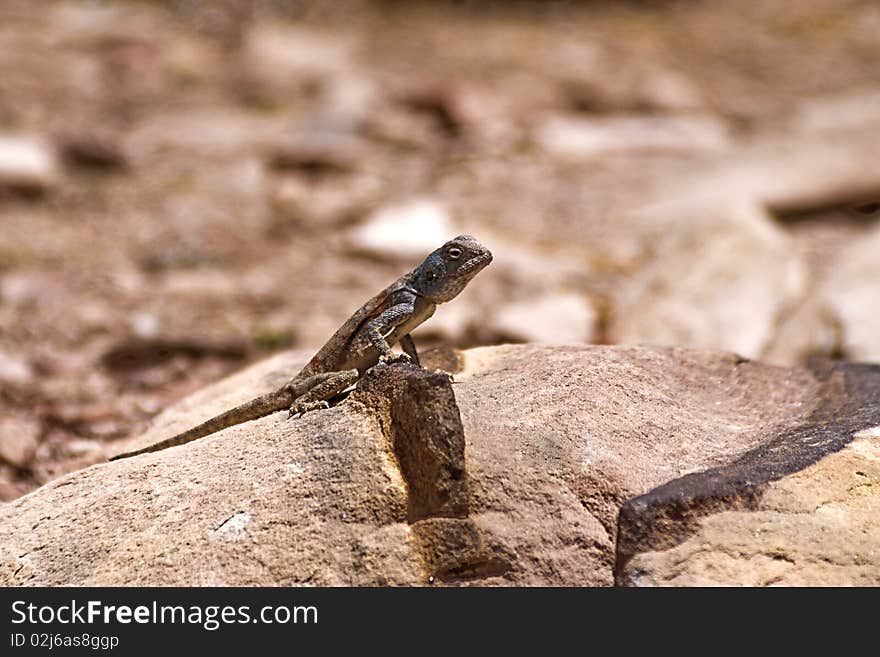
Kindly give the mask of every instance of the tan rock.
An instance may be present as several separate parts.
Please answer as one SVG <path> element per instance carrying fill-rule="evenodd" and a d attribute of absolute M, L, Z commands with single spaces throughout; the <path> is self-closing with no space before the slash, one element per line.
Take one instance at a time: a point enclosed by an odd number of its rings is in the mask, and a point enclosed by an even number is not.
<path fill-rule="evenodd" d="M 280 85 L 289 84 L 291 80 L 304 76 L 323 76 L 336 73 L 351 67 L 353 43 L 347 37 L 269 22 L 254 24 L 245 38 L 244 58 L 248 65 L 261 75 L 270 77 Z"/>
<path fill-rule="evenodd" d="M 566 292 L 558 292 L 513 302 L 503 306 L 493 312 L 489 322 L 492 330 L 509 341 L 549 344 L 575 344 L 595 340 L 598 315 L 595 309 L 583 295 Z"/>
<path fill-rule="evenodd" d="M 269 202 L 276 215 L 298 224 L 320 227 L 348 225 L 362 219 L 377 202 L 383 192 L 382 181 L 371 173 L 362 173 L 347 176 L 343 185 L 334 177 L 319 177 L 313 180 L 297 176 L 284 176 L 271 188 Z"/>
<path fill-rule="evenodd" d="M 594 158 L 614 153 L 633 152 L 662 152 L 721 151 L 730 146 L 725 125 L 718 120 L 705 116 L 683 117 L 640 117 L 586 118 L 558 116 L 549 119 L 539 126 L 535 135 L 536 142 L 549 153 L 566 158 L 577 159 Z"/>
<path fill-rule="evenodd" d="M 219 108 L 183 113 L 176 112 L 168 115 L 156 114 L 138 125 L 127 139 L 127 151 L 135 164 L 142 163 L 152 157 L 161 157 L 169 151 L 188 152 L 207 158 L 239 158 L 243 155 L 255 154 L 271 150 L 288 125 L 283 120 L 277 117 Z"/>
<path fill-rule="evenodd" d="M 277 145 L 269 155 L 269 164 L 272 168 L 280 170 L 291 170 L 313 175 L 348 173 L 358 168 L 367 154 L 367 147 L 363 140 L 352 134 L 330 130 L 323 130 L 319 128 L 297 134 Z"/>
<path fill-rule="evenodd" d="M 760 355 L 761 360 L 779 364 L 798 364 L 807 363 L 812 357 L 839 358 L 843 352 L 843 329 L 840 321 L 826 305 L 821 295 L 807 291 L 802 303 L 793 305 L 791 309 L 784 308 L 778 320 L 772 340 L 765 346 Z"/>
<path fill-rule="evenodd" d="M 33 367 L 25 360 L 12 354 L 0 351 L 0 381 L 6 384 L 25 384 L 31 382 L 34 377 Z"/>
<path fill-rule="evenodd" d="M 0 419 L 0 460 L 18 468 L 26 468 L 34 456 L 39 444 L 40 424 L 34 419 L 19 417 L 5 417 Z"/>
<path fill-rule="evenodd" d="M 58 170 L 56 159 L 52 150 L 42 141 L 32 137 L 8 135 L 0 135 L 0 188 L 9 188 L 15 190 L 29 192 L 43 192 L 57 184 Z"/>
<path fill-rule="evenodd" d="M 728 354 L 679 349 L 591 347 L 573 348 L 510 346 L 469 350 L 453 387 L 445 376 L 401 365 L 374 369 L 351 398 L 337 407 L 290 422 L 280 413 L 183 446 L 74 473 L 0 509 L 0 580 L 5 584 L 424 584 L 430 582 L 493 584 L 611 584 L 617 510 L 625 500 L 688 472 L 730 462 L 804 421 L 822 395 L 825 385 L 810 372 L 747 362 Z M 159 416 L 151 430 L 125 447 L 151 443 L 283 382 L 303 359 L 301 355 L 284 353 L 191 396 Z"/>
<path fill-rule="evenodd" d="M 880 306 L 880 238 L 880 227 L 862 239 L 856 240 L 841 255 L 838 267 L 834 268 L 820 292 L 824 305 L 837 321 L 840 328 L 840 350 L 850 359 L 862 361 L 880 362 L 880 316 L 877 311 Z"/>
<path fill-rule="evenodd" d="M 821 136 L 803 135 L 802 143 L 796 146 L 791 143 L 793 139 L 801 140 L 801 135 L 789 135 L 758 141 L 740 150 L 733 165 L 729 167 L 724 180 L 718 181 L 731 193 L 744 192 L 763 203 L 777 215 L 796 214 L 844 204 L 873 197 L 880 191 L 880 172 L 874 164 L 873 154 L 880 145 L 880 122 L 876 118 L 874 123 Z"/>
<path fill-rule="evenodd" d="M 705 99 L 695 82 L 674 71 L 646 65 L 643 60 L 631 62 L 628 66 L 620 66 L 617 52 L 612 56 L 603 52 L 603 57 L 596 57 L 596 62 L 585 68 L 584 56 L 575 68 L 583 72 L 582 76 L 564 81 L 563 90 L 570 105 L 582 112 L 606 114 L 625 112 L 662 113 L 705 111 L 706 107 Z"/>
<path fill-rule="evenodd" d="M 789 235 L 771 223 L 765 213 L 754 206 L 744 205 L 735 214 L 731 208 L 722 221 L 702 221 L 694 215 L 692 235 L 678 234 L 669 238 L 654 261 L 629 278 L 616 300 L 610 334 L 615 341 L 625 343 L 679 344 L 734 351 L 747 357 L 758 357 L 774 337 L 777 318 L 785 307 L 804 293 L 807 283 L 804 265 Z"/>
<path fill-rule="evenodd" d="M 427 198 L 418 198 L 382 207 L 365 220 L 363 224 L 352 231 L 349 239 L 352 250 L 382 258 L 391 258 L 407 259 L 422 257 L 457 234 L 447 210 L 438 201 Z"/>
<path fill-rule="evenodd" d="M 820 273 L 801 303 L 785 313 L 779 322 L 773 340 L 760 358 L 780 363 L 792 363 L 805 362 L 811 356 L 818 355 L 864 362 L 880 362 L 880 319 L 876 311 L 880 304 L 880 290 L 875 282 L 880 279 L 880 262 L 876 256 L 880 251 L 880 227 L 869 231 L 857 233 L 840 251 L 833 263 Z"/>
<path fill-rule="evenodd" d="M 858 586 L 880 586 L 880 525 L 876 522 L 880 514 L 880 428 L 861 433 L 844 449 L 803 470 L 770 484 L 755 509 L 725 511 L 706 517 L 692 536 L 671 550 L 639 554 L 627 566 L 628 582 L 639 585 Z"/>
<path fill-rule="evenodd" d="M 880 370 L 874 365 L 827 361 L 811 365 L 820 388 L 811 408 L 805 409 L 803 418 L 737 458 L 710 469 L 689 473 L 624 503 L 619 513 L 615 569 L 616 583 L 624 585 L 717 584 L 761 584 L 842 585 L 877 584 L 880 571 L 876 526 L 880 472 L 877 467 L 880 418 Z"/>
<path fill-rule="evenodd" d="M 27 492 L 33 487 L 30 481 L 23 480 L 20 475 L 20 471 L 13 467 L 0 462 L 0 502 L 6 502 L 18 498 Z"/>

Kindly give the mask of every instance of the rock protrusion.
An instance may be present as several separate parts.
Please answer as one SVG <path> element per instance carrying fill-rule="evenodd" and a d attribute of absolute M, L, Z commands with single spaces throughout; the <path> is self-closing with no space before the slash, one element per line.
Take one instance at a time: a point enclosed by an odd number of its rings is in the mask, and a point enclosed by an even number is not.
<path fill-rule="evenodd" d="M 488 545 L 477 523 L 468 517 L 470 511 L 465 452 L 465 433 L 449 375 L 406 364 L 394 364 L 390 366 L 378 366 L 367 372 L 360 381 L 354 398 L 378 416 L 380 425 L 393 453 L 407 487 L 408 503 L 407 519 L 411 526 L 416 545 L 427 573 L 427 582 L 463 582 L 503 575 L 510 567 L 509 562 Z"/>
<path fill-rule="evenodd" d="M 458 407 L 447 375 L 400 363 L 389 366 L 380 365 L 368 371 L 360 381 L 355 398 L 378 414 L 383 433 L 387 436 L 407 486 L 409 499 L 408 521 L 412 523 L 431 517 L 465 518 L 468 514 L 468 493 L 465 463 L 465 438 Z"/>

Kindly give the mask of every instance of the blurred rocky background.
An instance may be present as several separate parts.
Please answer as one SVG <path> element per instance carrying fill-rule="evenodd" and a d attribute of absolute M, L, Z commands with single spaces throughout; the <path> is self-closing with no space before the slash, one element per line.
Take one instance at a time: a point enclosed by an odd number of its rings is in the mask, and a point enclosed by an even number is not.
<path fill-rule="evenodd" d="M 741 0 L 546 2 L 250 2 L 177 0 L 115 2 L 0 0 L 0 500 L 10 500 L 65 472 L 102 460 L 107 444 L 140 431 L 169 403 L 275 350 L 316 348 L 366 299 L 454 233 L 471 232 L 491 247 L 497 258 L 476 283 L 417 333 L 419 345 L 443 343 L 462 347 L 510 342 L 686 345 L 731 351 L 775 364 L 798 365 L 815 356 L 880 363 L 880 5 L 872 0 L 806 0 L 794 3 Z"/>

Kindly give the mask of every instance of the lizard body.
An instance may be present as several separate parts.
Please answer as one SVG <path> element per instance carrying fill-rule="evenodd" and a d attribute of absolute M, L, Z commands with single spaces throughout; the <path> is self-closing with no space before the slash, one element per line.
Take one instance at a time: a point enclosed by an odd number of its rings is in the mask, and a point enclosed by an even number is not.
<path fill-rule="evenodd" d="M 433 252 L 416 268 L 403 276 L 362 305 L 334 334 L 297 375 L 282 387 L 237 406 L 182 433 L 144 448 L 119 454 L 109 460 L 115 460 L 184 444 L 234 425 L 257 419 L 288 408 L 291 416 L 327 406 L 330 399 L 355 383 L 362 373 L 379 362 L 403 357 L 419 364 L 417 354 L 410 332 L 433 315 L 437 305 L 454 299 L 475 275 L 491 262 L 493 254 L 473 237 L 461 234 Z M 399 342 L 405 354 L 396 357 L 390 347 Z"/>

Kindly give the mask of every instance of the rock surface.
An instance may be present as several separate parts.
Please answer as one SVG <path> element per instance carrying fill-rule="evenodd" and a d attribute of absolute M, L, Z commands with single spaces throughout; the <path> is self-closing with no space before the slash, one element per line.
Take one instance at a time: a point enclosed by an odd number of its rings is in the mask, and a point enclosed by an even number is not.
<path fill-rule="evenodd" d="M 876 285 L 880 277 L 880 227 L 870 234 L 849 246 L 842 255 L 839 266 L 835 268 L 820 292 L 822 300 L 841 326 L 841 349 L 847 358 L 872 362 L 880 362 L 880 318 L 876 309 L 880 306 L 880 286 Z"/>
<path fill-rule="evenodd" d="M 39 445 L 39 439 L 40 427 L 38 422 L 29 418 L 19 417 L 11 417 L 7 418 L 0 418 L 0 462 L 4 462 L 16 468 L 26 468 L 36 452 Z"/>
<path fill-rule="evenodd" d="M 720 218 L 691 215 L 694 229 L 663 249 L 662 255 L 633 275 L 622 288 L 611 331 L 614 339 L 622 343 L 683 344 L 713 349 L 727 349 L 752 357 L 759 355 L 773 338 L 776 320 L 788 303 L 804 293 L 806 282 L 804 267 L 792 246 L 792 239 L 771 222 L 764 212 L 755 207 L 742 207 L 739 212 L 727 211 Z"/>
<path fill-rule="evenodd" d="M 622 582 L 628 584 L 705 586 L 709 585 L 878 586 L 880 582 L 877 554 L 880 543 L 880 493 L 880 430 L 860 432 L 848 446 L 813 465 L 769 485 L 753 508 L 725 510 L 703 519 L 695 533 L 682 543 L 667 550 L 641 553 L 632 559 L 621 573 Z"/>
<path fill-rule="evenodd" d="M 872 365 L 838 365 L 817 367 L 817 376 L 826 382 L 823 399 L 802 422 L 726 466 L 682 477 L 626 503 L 620 513 L 615 574 L 619 585 L 733 585 L 877 585 L 880 581 L 876 519 L 880 504 L 880 429 L 858 430 L 876 424 L 880 415 L 880 367 Z"/>
<path fill-rule="evenodd" d="M 425 354 L 426 365 L 456 370 L 454 384 L 443 374 L 402 364 L 373 368 L 344 403 L 290 422 L 280 413 L 184 446 L 71 473 L 0 509 L 0 583 L 7 585 L 418 585 L 431 583 L 497 585 L 595 585 L 624 584 L 709 582 L 705 556 L 688 542 L 715 528 L 713 547 L 727 556 L 713 582 L 768 583 L 774 579 L 750 572 L 749 554 L 762 552 L 757 538 L 736 528 L 759 522 L 761 505 L 785 511 L 812 532 L 787 526 L 785 554 L 796 564 L 803 554 L 817 564 L 812 570 L 779 563 L 793 583 L 867 583 L 880 568 L 870 533 L 848 543 L 826 532 L 833 526 L 858 535 L 877 505 L 877 433 L 853 434 L 880 424 L 880 367 L 844 365 L 812 371 L 764 365 L 729 354 L 676 348 L 507 346 Z M 150 430 L 125 448 L 151 443 L 283 382 L 302 360 L 302 354 L 283 353 L 195 394 L 159 416 Z M 696 500 L 687 518 L 664 512 L 669 500 Z M 737 541 L 744 545 L 740 564 L 725 547 Z M 850 568 L 819 567 L 825 554 Z M 675 549 L 698 555 L 682 567 Z M 813 518 L 793 513 L 820 505 Z M 683 494 L 663 497 L 673 486 Z"/>

